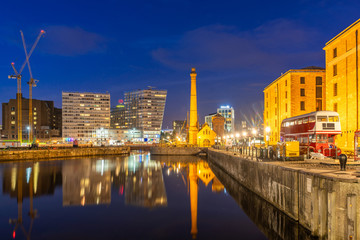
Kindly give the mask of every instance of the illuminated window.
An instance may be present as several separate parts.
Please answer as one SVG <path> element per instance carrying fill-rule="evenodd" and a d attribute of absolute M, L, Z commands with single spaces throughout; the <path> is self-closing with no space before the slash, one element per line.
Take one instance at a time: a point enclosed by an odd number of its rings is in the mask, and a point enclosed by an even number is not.
<path fill-rule="evenodd" d="M 336 76 L 337 74 L 337 65 L 335 65 L 337 64 L 333 65 L 333 76 Z"/>
<path fill-rule="evenodd" d="M 300 84 L 305 84 L 305 77 L 300 77 Z"/>
<path fill-rule="evenodd" d="M 15 124 L 15 121 L 11 121 L 11 124 Z"/>
<path fill-rule="evenodd" d="M 333 51 L 333 58 L 337 57 L 337 48 L 334 48 Z"/>
<path fill-rule="evenodd" d="M 38 117 L 34 117 L 34 120 L 38 119 L 36 118 Z"/>
<path fill-rule="evenodd" d="M 15 115 L 15 112 L 13 111 L 12 110 L 11 115 Z"/>
<path fill-rule="evenodd" d="M 36 123 L 38 122 L 34 121 L 34 125 L 38 124 Z"/>
<path fill-rule="evenodd" d="M 337 96 L 337 83 L 334 83 L 333 88 L 333 95 L 336 96 Z"/>
<path fill-rule="evenodd" d="M 36 111 L 36 107 L 35 106 L 34 111 Z"/>
<path fill-rule="evenodd" d="M 305 101 L 301 101 L 300 104 L 300 110 L 304 111 L 305 109 Z"/>
<path fill-rule="evenodd" d="M 302 88 L 300 90 L 300 96 L 305 96 L 305 90 L 306 89 Z"/>
<path fill-rule="evenodd" d="M 37 115 L 37 112 L 34 112 L 34 115 Z"/>

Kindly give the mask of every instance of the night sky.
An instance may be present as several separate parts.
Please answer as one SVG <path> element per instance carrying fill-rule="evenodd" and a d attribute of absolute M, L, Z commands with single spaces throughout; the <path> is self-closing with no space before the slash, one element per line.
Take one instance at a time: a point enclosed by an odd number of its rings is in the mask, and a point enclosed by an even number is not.
<path fill-rule="evenodd" d="M 114 0 L 92 1 L 42 1 L 0 1 L 0 66 L 1 90 L 0 101 L 5 102 L 16 96 L 16 80 L 9 80 L 8 75 L 14 73 L 9 63 L 14 62 L 19 69 L 25 59 L 19 30 L 23 30 L 29 49 L 42 28 L 47 32 L 40 41 L 30 60 L 34 78 L 41 80 L 33 92 L 33 98 L 45 100 L 54 100 L 56 106 L 61 108 L 61 91 L 69 91 L 110 92 L 113 106 L 122 97 L 125 91 L 141 89 L 151 86 L 168 90 L 163 128 L 171 127 L 172 120 L 184 120 L 189 107 L 190 89 L 190 69 L 195 66 L 197 71 L 198 105 L 200 123 L 204 122 L 204 115 L 215 112 L 218 106 L 228 104 L 235 107 L 235 115 L 238 119 L 242 113 L 253 114 L 253 108 L 261 113 L 264 87 L 289 69 L 311 66 L 325 67 L 324 53 L 322 49 L 327 41 L 360 18 L 360 1 L 288 1 L 232 1 L 146 0 L 118 1 Z M 28 72 L 25 68 L 23 75 L 23 95 L 28 98 Z"/>

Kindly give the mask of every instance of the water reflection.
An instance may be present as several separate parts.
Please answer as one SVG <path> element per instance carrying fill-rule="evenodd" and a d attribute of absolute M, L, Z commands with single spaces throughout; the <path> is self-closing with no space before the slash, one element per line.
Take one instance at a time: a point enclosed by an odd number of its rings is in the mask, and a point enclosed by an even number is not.
<path fill-rule="evenodd" d="M 110 204 L 111 200 L 111 191 L 110 170 L 109 166 L 111 163 L 107 160 L 95 160 L 86 159 L 79 161 L 73 161 L 68 164 L 63 164 L 62 170 L 63 174 L 63 182 L 62 186 L 63 194 L 63 206 L 81 206 L 97 204 Z"/>
<path fill-rule="evenodd" d="M 211 200 L 210 194 L 199 202 L 199 194 L 204 194 L 204 190 L 215 193 L 225 193 L 223 182 L 228 183 L 226 179 L 216 177 L 206 161 L 193 157 L 167 157 L 155 156 L 151 157 L 147 154 L 135 153 L 128 157 L 106 157 L 106 159 L 96 158 L 41 162 L 25 162 L 0 165 L 2 172 L 2 191 L 4 196 L 17 200 L 17 219 L 14 208 L 9 214 L 11 229 L 13 237 L 29 239 L 34 225 L 41 229 L 42 219 L 49 218 L 51 213 L 55 218 L 62 215 L 63 210 L 67 212 L 67 218 L 59 219 L 60 222 L 66 222 L 81 213 L 76 210 L 87 206 L 104 205 L 108 208 L 113 209 L 123 214 L 123 220 L 117 215 L 112 218 L 110 213 L 99 213 L 98 217 L 91 219 L 98 224 L 106 219 L 120 225 L 120 220 L 124 226 L 133 212 L 125 206 L 131 206 L 138 210 L 145 209 L 155 209 L 171 211 L 174 205 L 169 206 L 170 202 L 167 191 L 172 193 L 172 203 L 181 204 L 182 211 L 173 216 L 167 215 L 166 211 L 155 212 L 165 219 L 176 219 L 184 215 L 184 221 L 190 225 L 185 235 L 168 232 L 166 236 L 162 234 L 153 238 L 171 239 L 197 238 L 199 234 L 198 225 L 198 219 L 207 224 L 213 226 L 222 224 L 215 219 L 207 218 L 198 218 L 199 207 Z M 47 199 L 47 209 L 36 201 L 39 212 L 34 208 L 34 199 L 44 196 L 54 196 Z M 186 189 L 185 203 L 181 200 L 174 199 L 174 192 L 182 189 Z M 143 227 L 149 226 L 148 232 L 157 227 L 163 231 L 162 226 L 156 222 L 147 222 Z M 217 205 L 211 205 L 205 210 L 216 213 L 227 221 L 227 216 L 218 211 L 214 211 Z M 212 228 L 205 230 L 202 224 L 201 235 L 212 239 Z M 149 239 L 147 235 L 143 236 L 130 231 L 130 239 Z M 48 213 L 55 206 L 54 199 L 59 199 L 61 209 Z M 142 211 L 142 215 L 137 215 L 133 218 L 146 222 L 146 213 Z M 84 216 L 76 221 L 87 221 L 88 216 L 82 211 Z M 183 232 L 181 225 L 176 225 L 175 230 Z M 87 239 L 96 239 L 100 238 L 91 235 Z M 38 232 L 34 238 L 41 236 L 42 232 Z M 46 237 L 56 239 L 53 234 Z M 0 225 L 0 237 L 3 233 Z M 0 209 L 7 214 L 7 209 Z M 221 229 L 219 236 L 224 234 Z M 233 229 L 234 234 L 239 230 Z M 242 201 L 240 207 L 245 206 Z M 68 226 L 69 230 L 71 233 L 71 226 Z M 227 199 L 221 199 L 227 203 Z M 237 221 L 234 217 L 231 221 Z M 230 223 L 224 223 L 227 227 Z M 232 236 L 229 230 L 228 235 Z"/>

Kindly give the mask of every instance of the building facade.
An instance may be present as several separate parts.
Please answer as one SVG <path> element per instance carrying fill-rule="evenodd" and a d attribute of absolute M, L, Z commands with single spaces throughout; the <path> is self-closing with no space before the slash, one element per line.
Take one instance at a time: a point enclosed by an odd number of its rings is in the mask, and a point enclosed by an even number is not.
<path fill-rule="evenodd" d="M 360 65 L 359 60 L 360 55 L 359 48 L 359 44 L 360 19 L 359 19 L 328 42 L 326 44 L 324 48 L 325 52 L 326 66 L 326 110 L 329 110 L 338 112 L 340 116 L 342 134 L 336 136 L 336 145 L 343 149 L 354 151 L 354 132 L 359 129 L 359 74 L 359 69 Z"/>
<path fill-rule="evenodd" d="M 105 141 L 107 137 L 110 126 L 110 93 L 90 93 L 68 92 L 62 92 L 62 128 L 63 138 L 68 141 L 75 139 L 86 142 L 91 141 L 99 141 L 97 140 Z"/>
<path fill-rule="evenodd" d="M 212 121 L 213 117 L 218 113 L 214 113 L 210 114 L 206 116 L 205 117 L 205 123 L 207 123 L 210 128 L 213 129 L 213 125 Z"/>
<path fill-rule="evenodd" d="M 125 118 L 125 105 L 123 104 L 119 104 L 114 107 L 111 108 L 111 116 L 110 127 L 113 129 L 126 129 Z"/>
<path fill-rule="evenodd" d="M 276 144 L 280 139 L 280 127 L 283 119 L 316 111 L 325 110 L 325 69 L 317 67 L 307 67 L 309 68 L 297 69 L 292 69 L 283 74 L 264 89 L 264 129 L 269 128 L 270 132 L 264 134 L 264 140 L 272 144 Z"/>
<path fill-rule="evenodd" d="M 34 137 L 37 139 L 44 139 L 44 140 L 55 137 L 61 137 L 61 131 L 59 122 L 61 122 L 61 116 L 57 113 L 61 112 L 61 109 L 55 108 L 53 101 L 47 101 L 32 99 L 33 115 L 33 123 Z M 2 103 L 2 120 L 3 128 L 2 132 L 3 138 L 11 140 L 18 140 L 17 121 L 17 99 L 11 99 L 6 103 Z M 22 98 L 22 131 L 23 141 L 27 141 L 29 138 L 29 99 Z"/>
<path fill-rule="evenodd" d="M 225 119 L 225 123 L 224 127 L 225 129 L 225 133 L 231 133 L 235 131 L 235 118 L 234 111 L 233 107 L 231 107 L 227 105 L 228 106 L 219 106 L 221 107 L 217 109 L 217 113 L 218 113 L 224 117 Z"/>
<path fill-rule="evenodd" d="M 212 126 L 213 126 L 212 130 L 216 133 L 217 137 L 223 138 L 224 134 L 225 127 L 224 129 L 225 122 L 225 118 L 221 115 L 218 113 L 212 117 Z"/>
<path fill-rule="evenodd" d="M 135 129 L 140 130 L 145 141 L 153 141 L 158 142 L 160 139 L 160 134 L 162 126 L 163 119 L 167 94 L 167 90 L 158 90 L 150 88 L 143 90 L 138 90 L 125 93 L 125 97 L 124 101 L 125 105 L 125 129 Z"/>

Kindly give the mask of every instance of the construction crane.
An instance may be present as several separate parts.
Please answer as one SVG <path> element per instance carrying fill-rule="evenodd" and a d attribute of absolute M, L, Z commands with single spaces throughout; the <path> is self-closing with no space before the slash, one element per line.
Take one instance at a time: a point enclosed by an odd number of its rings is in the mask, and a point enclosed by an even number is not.
<path fill-rule="evenodd" d="M 20 31 L 25 52 L 26 58 L 24 62 L 19 71 L 16 70 L 14 62 L 10 63 L 14 71 L 15 75 L 9 75 L 9 79 L 17 79 L 17 122 L 18 136 L 18 140 L 21 144 L 22 140 L 22 103 L 21 84 L 21 80 L 22 76 L 21 74 L 24 69 L 24 68 L 27 63 L 29 69 L 30 79 L 28 83 L 29 85 L 29 141 L 32 141 L 32 131 L 33 133 L 32 124 L 33 121 L 32 116 L 32 111 L 33 113 L 32 104 L 32 87 L 36 86 L 36 84 L 37 80 L 33 79 L 31 69 L 29 62 L 29 58 L 30 58 L 37 44 L 41 37 L 45 32 L 44 30 L 41 30 L 36 40 L 28 54 L 27 51 L 24 37 L 22 31 Z"/>

